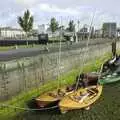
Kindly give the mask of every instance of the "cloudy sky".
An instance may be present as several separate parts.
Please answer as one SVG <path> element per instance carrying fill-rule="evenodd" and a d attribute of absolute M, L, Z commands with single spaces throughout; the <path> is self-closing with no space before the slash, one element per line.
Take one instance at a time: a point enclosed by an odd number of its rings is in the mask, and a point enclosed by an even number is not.
<path fill-rule="evenodd" d="M 83 26 L 83 24 L 87 24 L 89 25 L 93 15 L 95 15 L 94 21 L 93 22 L 96 27 L 97 28 L 101 27 L 103 22 L 117 22 L 119 27 L 120 25 L 120 1 L 118 0 L 1 0 L 0 7 L 0 26 L 11 26 L 18 27 L 18 25 L 16 21 L 17 20 L 17 16 L 22 15 L 23 15 L 23 12 L 27 9 L 29 9 L 34 17 L 35 21 L 34 27 L 35 26 L 36 28 L 38 24 L 43 24 L 41 23 L 48 24 L 50 19 L 50 18 L 54 16 L 60 23 L 61 24 L 67 25 L 68 21 L 72 19 L 77 23 L 78 19 L 80 22 L 80 26 Z"/>

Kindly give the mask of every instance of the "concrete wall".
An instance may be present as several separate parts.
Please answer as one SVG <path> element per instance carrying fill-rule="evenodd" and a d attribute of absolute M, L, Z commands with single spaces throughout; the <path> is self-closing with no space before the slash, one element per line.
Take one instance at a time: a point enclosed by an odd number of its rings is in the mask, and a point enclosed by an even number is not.
<path fill-rule="evenodd" d="M 23 91 L 23 90 L 26 91 L 30 89 L 31 88 L 36 87 L 41 84 L 41 85 L 45 83 L 48 80 L 55 79 L 59 73 L 61 74 L 66 73 L 73 68 L 80 66 L 85 54 L 85 64 L 88 60 L 92 60 L 99 56 L 100 56 L 107 52 L 111 50 L 111 45 L 109 44 L 106 44 L 102 45 L 98 45 L 90 47 L 86 54 L 83 53 L 87 50 L 84 48 L 82 49 L 72 50 L 64 52 L 61 53 L 60 66 L 60 70 L 58 69 L 58 65 L 59 61 L 58 58 L 58 54 L 57 52 L 55 53 L 40 55 L 35 57 L 25 58 L 18 60 L 6 62 L 2 62 L 0 65 L 0 100 L 7 99 Z"/>

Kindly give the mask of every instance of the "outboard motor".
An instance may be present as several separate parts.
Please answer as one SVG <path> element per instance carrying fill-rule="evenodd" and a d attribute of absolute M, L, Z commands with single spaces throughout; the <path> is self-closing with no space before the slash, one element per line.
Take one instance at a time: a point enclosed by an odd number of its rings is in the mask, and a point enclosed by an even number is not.
<path fill-rule="evenodd" d="M 116 72 L 120 71 L 120 55 L 119 57 L 116 53 L 116 41 L 115 39 L 112 43 L 112 57 L 113 55 L 112 59 L 110 59 L 103 64 L 103 67 L 102 72 L 104 75 L 114 73 L 112 72 Z"/>
<path fill-rule="evenodd" d="M 110 59 L 103 64 L 103 66 L 102 73 L 106 75 L 109 74 L 113 73 L 114 72 L 118 73 L 119 72 L 120 74 L 120 56 L 116 55 L 116 56 L 111 59 Z"/>

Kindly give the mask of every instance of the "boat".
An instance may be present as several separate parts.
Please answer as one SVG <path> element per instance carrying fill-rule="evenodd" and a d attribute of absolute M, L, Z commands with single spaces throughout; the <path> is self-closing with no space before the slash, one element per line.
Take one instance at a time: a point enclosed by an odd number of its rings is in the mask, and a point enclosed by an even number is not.
<path fill-rule="evenodd" d="M 103 70 L 102 68 L 101 78 L 98 80 L 99 84 L 104 85 L 104 84 L 113 83 L 119 81 L 120 81 L 120 56 L 116 55 L 115 56 L 114 55 L 112 59 L 110 59 L 103 64 Z"/>
<path fill-rule="evenodd" d="M 114 56 L 110 59 L 106 61 L 103 65 L 102 73 L 104 76 L 115 72 L 118 73 L 120 73 L 120 54 L 119 56 L 117 55 L 115 56 Z"/>
<path fill-rule="evenodd" d="M 66 113 L 68 111 L 78 109 L 84 109 L 88 110 L 92 104 L 96 102 L 97 98 L 98 100 L 102 92 L 102 89 L 103 87 L 97 83 L 99 79 L 101 76 L 102 66 L 100 72 L 100 73 L 96 75 L 92 74 L 94 75 L 88 74 L 81 74 L 81 81 L 80 83 L 78 78 L 78 82 L 77 82 L 75 91 L 67 96 L 63 97 L 63 99 L 59 102 L 59 106 L 61 113 Z M 80 73 L 82 73 L 85 59 L 86 57 L 86 55 L 84 54 L 81 65 L 82 65 L 81 68 Z M 87 52 L 90 39 L 90 35 L 89 33 L 88 39 L 86 45 L 86 54 Z M 83 87 L 78 88 L 79 84 L 79 82 L 80 84 L 81 82 Z M 92 22 L 93 24 L 93 19 L 92 19 L 90 27 L 90 31 L 91 30 Z M 96 85 L 91 85 L 91 83 L 94 84 Z M 93 17 L 94 19 L 94 16 Z"/>
<path fill-rule="evenodd" d="M 116 73 L 111 73 L 113 74 L 109 74 L 103 77 L 98 80 L 99 84 L 103 85 L 106 84 L 112 83 L 120 81 L 120 74 Z"/>
<path fill-rule="evenodd" d="M 89 106 L 96 102 L 97 98 L 98 100 L 101 95 L 103 86 L 101 85 L 97 85 L 95 86 L 90 86 L 85 88 L 81 88 L 74 93 L 72 93 L 69 95 L 65 97 L 59 102 L 59 106 L 61 113 L 65 113 L 71 110 L 81 109 L 85 109 L 87 110 L 91 107 Z"/>
<path fill-rule="evenodd" d="M 66 91 L 66 87 L 65 87 L 61 89 L 57 89 L 43 94 L 37 97 L 35 100 L 37 104 L 38 109 L 39 108 L 43 107 L 41 108 L 46 107 L 50 105 L 56 105 L 64 96 L 69 94 L 73 92 L 73 90 L 69 91 Z"/>
<path fill-rule="evenodd" d="M 98 75 L 100 74 L 93 72 L 89 73 L 84 73 L 83 75 L 83 73 L 76 77 L 76 82 L 74 84 L 64 87 L 60 89 L 56 89 L 52 91 L 50 91 L 39 96 L 35 99 L 35 100 L 37 104 L 38 108 L 45 107 L 49 105 L 54 105 L 58 103 L 62 98 L 74 92 L 76 88 L 76 84 L 78 83 L 77 88 L 77 90 L 83 88 L 85 84 L 86 85 L 88 86 L 95 85 L 96 85 L 98 81 Z M 79 78 L 79 83 L 78 81 Z M 83 82 L 82 80 L 83 78 Z"/>

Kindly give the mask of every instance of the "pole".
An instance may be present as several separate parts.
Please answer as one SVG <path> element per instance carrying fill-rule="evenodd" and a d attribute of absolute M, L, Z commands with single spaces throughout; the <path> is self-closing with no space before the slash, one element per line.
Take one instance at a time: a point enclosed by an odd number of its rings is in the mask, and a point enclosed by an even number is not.
<path fill-rule="evenodd" d="M 79 75 L 80 75 L 83 70 L 84 63 L 86 58 L 86 56 L 88 49 L 90 40 L 91 32 L 91 26 L 93 25 L 93 21 L 95 16 L 95 13 L 94 13 L 92 18 L 91 23 L 89 28 L 90 30 L 88 38 L 86 45 L 85 54 L 84 52 L 83 58 L 81 63 L 81 67 Z M 77 80 L 75 91 L 77 90 L 79 82 L 79 78 L 78 81 Z"/>
<path fill-rule="evenodd" d="M 112 56 L 115 57 L 116 55 L 116 39 L 114 39 L 112 43 Z"/>
<path fill-rule="evenodd" d="M 60 68 L 61 56 L 61 45 L 62 33 L 62 16 L 60 19 L 61 23 L 60 34 L 60 40 L 59 49 L 58 62 L 58 89 L 59 89 L 61 84 L 60 79 L 60 72 L 61 66 Z"/>

